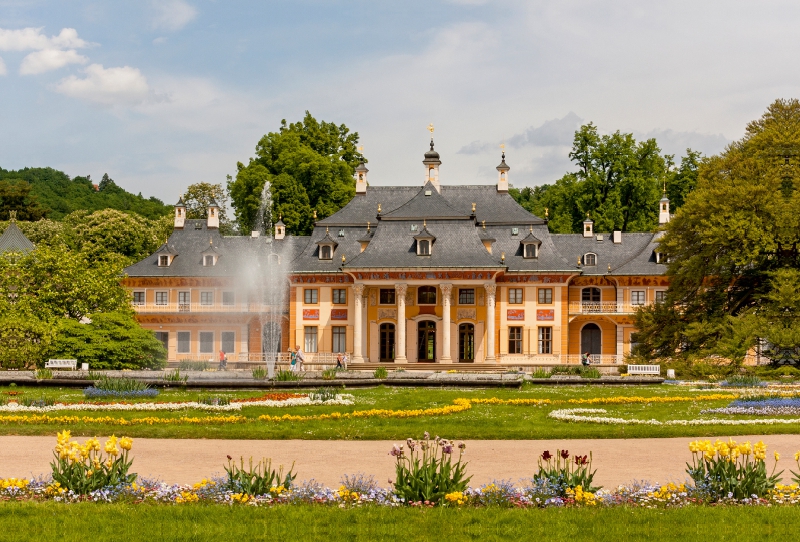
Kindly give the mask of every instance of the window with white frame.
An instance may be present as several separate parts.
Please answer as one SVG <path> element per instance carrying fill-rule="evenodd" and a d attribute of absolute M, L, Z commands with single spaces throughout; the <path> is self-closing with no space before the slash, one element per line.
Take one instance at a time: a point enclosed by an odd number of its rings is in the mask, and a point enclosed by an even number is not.
<path fill-rule="evenodd" d="M 178 306 L 179 311 L 190 311 L 191 292 L 187 291 L 179 291 L 178 294 L 178 302 L 179 308 Z"/>
<path fill-rule="evenodd" d="M 235 332 L 231 331 L 222 331 L 221 334 L 221 350 L 227 354 L 229 353 L 233 353 L 235 349 Z"/>
<path fill-rule="evenodd" d="M 552 327 L 538 327 L 538 354 L 552 354 Z"/>
<path fill-rule="evenodd" d="M 232 291 L 224 291 L 222 294 L 222 302 L 223 306 L 227 306 L 229 307 L 235 305 L 235 293 Z"/>
<path fill-rule="evenodd" d="M 206 266 L 214 266 L 215 264 L 215 259 L 214 255 L 205 255 L 203 265 Z"/>
<path fill-rule="evenodd" d="M 523 304 L 523 288 L 508 288 L 508 300 L 509 304 Z"/>
<path fill-rule="evenodd" d="M 459 305 L 475 305 L 475 288 L 460 288 L 458 297 Z"/>
<path fill-rule="evenodd" d="M 168 292 L 166 291 L 158 291 L 160 292 L 155 292 L 155 301 L 156 305 L 167 305 L 168 303 Z"/>
<path fill-rule="evenodd" d="M 596 264 L 597 259 L 596 254 L 592 253 L 588 253 L 584 255 L 584 265 L 589 266 L 595 266 Z"/>
<path fill-rule="evenodd" d="M 178 331 L 177 334 L 177 352 L 180 353 L 186 354 L 190 353 L 191 349 L 191 333 L 187 331 Z"/>
<path fill-rule="evenodd" d="M 214 332 L 205 331 L 201 331 L 199 334 L 199 353 L 204 354 L 214 353 Z"/>
<path fill-rule="evenodd" d="M 631 305 L 644 305 L 646 298 L 646 291 L 631 291 Z"/>
<path fill-rule="evenodd" d="M 538 304 L 553 304 L 553 288 L 538 288 Z"/>
<path fill-rule="evenodd" d="M 430 240 L 417 240 L 418 255 L 426 256 L 430 254 Z"/>
<path fill-rule="evenodd" d="M 304 289 L 304 304 L 318 304 L 318 289 Z"/>
<path fill-rule="evenodd" d="M 509 347 L 508 354 L 522 354 L 522 327 L 515 327 L 509 327 Z"/>
<path fill-rule="evenodd" d="M 344 353 L 346 350 L 346 326 L 332 326 L 332 353 Z"/>
<path fill-rule="evenodd" d="M 200 304 L 204 306 L 209 306 L 213 305 L 214 301 L 214 291 L 205 291 L 200 293 Z"/>
<path fill-rule="evenodd" d="M 145 303 L 145 292 L 143 291 L 135 291 L 137 292 L 133 292 L 133 304 L 136 305 L 144 305 Z"/>
<path fill-rule="evenodd" d="M 160 255 L 158 259 L 158 266 L 163 267 L 169 266 L 170 264 L 170 257 L 167 255 Z"/>
<path fill-rule="evenodd" d="M 313 353 L 317 352 L 318 327 L 309 326 L 305 326 L 304 331 L 304 351 L 307 353 Z"/>

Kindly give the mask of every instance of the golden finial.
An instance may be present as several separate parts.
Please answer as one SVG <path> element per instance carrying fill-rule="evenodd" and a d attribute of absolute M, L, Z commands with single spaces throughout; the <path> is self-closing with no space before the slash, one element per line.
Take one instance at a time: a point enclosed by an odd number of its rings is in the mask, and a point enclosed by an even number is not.
<path fill-rule="evenodd" d="M 530 225 L 529 230 L 530 233 L 532 233 L 532 225 Z"/>
<path fill-rule="evenodd" d="M 330 228 L 326 227 L 326 235 L 330 234 L 329 233 L 329 229 Z"/>
<path fill-rule="evenodd" d="M 607 269 L 607 272 L 610 273 L 611 271 L 611 266 L 609 262 Z"/>
<path fill-rule="evenodd" d="M 346 260 L 345 254 L 344 256 L 343 254 L 341 260 L 343 265 L 344 264 Z"/>
<path fill-rule="evenodd" d="M 476 204 L 474 201 L 472 204 L 472 213 L 475 214 L 476 210 Z"/>
<path fill-rule="evenodd" d="M 380 215 L 382 211 L 381 208 L 381 203 L 378 203 L 378 207 L 377 211 L 379 215 Z"/>
<path fill-rule="evenodd" d="M 549 212 L 548 208 L 545 208 L 545 218 L 547 219 L 549 216 Z"/>
<path fill-rule="evenodd" d="M 426 219 L 424 219 L 423 222 L 423 227 L 426 228 Z"/>
<path fill-rule="evenodd" d="M 360 146 L 356 149 L 360 152 L 358 153 L 363 153 L 363 144 L 362 146 Z"/>
<path fill-rule="evenodd" d="M 590 214 L 588 210 L 586 214 L 587 220 L 590 219 Z"/>
<path fill-rule="evenodd" d="M 577 266 L 580 267 L 581 265 L 581 259 L 579 255 L 577 258 Z"/>
<path fill-rule="evenodd" d="M 209 241 L 210 246 L 213 246 L 213 240 L 211 237 Z"/>
<path fill-rule="evenodd" d="M 282 214 L 279 214 L 279 222 L 282 221 Z"/>
<path fill-rule="evenodd" d="M 504 264 L 505 260 L 505 254 L 503 251 L 501 254 L 501 260 Z"/>
<path fill-rule="evenodd" d="M 367 230 L 369 233 L 370 229 L 370 223 L 368 220 L 367 225 Z"/>
<path fill-rule="evenodd" d="M 666 180 L 664 180 L 663 183 L 663 194 L 666 195 Z"/>
<path fill-rule="evenodd" d="M 486 229 L 485 224 L 485 220 L 482 220 L 482 227 L 484 231 Z"/>
<path fill-rule="evenodd" d="M 432 137 L 434 132 L 434 127 L 433 123 L 430 123 L 427 128 L 428 130 L 431 134 Z"/>
<path fill-rule="evenodd" d="M 317 211 L 315 210 L 313 210 L 313 217 L 315 221 L 317 218 Z"/>

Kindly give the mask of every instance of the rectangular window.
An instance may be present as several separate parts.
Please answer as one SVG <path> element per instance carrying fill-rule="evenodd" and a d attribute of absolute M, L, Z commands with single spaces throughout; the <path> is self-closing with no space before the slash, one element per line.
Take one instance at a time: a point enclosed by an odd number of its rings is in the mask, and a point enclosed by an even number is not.
<path fill-rule="evenodd" d="M 221 350 L 227 354 L 229 353 L 233 353 L 235 349 L 234 345 L 235 341 L 235 332 L 229 331 L 223 331 L 221 334 Z"/>
<path fill-rule="evenodd" d="M 318 304 L 318 289 L 304 289 L 304 304 Z"/>
<path fill-rule="evenodd" d="M 509 304 L 523 304 L 523 288 L 509 288 L 508 293 L 508 300 Z"/>
<path fill-rule="evenodd" d="M 394 305 L 396 302 L 396 292 L 394 288 L 389 289 L 382 288 L 380 291 L 380 304 L 385 305 Z"/>
<path fill-rule="evenodd" d="M 235 293 L 231 291 L 224 291 L 222 294 L 222 302 L 223 306 L 235 306 Z"/>
<path fill-rule="evenodd" d="M 538 327 L 538 354 L 552 354 L 552 327 Z"/>
<path fill-rule="evenodd" d="M 210 353 L 214 353 L 214 332 L 203 332 L 202 330 L 199 334 L 199 352 L 205 354 Z"/>
<path fill-rule="evenodd" d="M 169 336 L 169 332 L 156 331 L 155 334 L 156 339 L 160 341 L 162 344 L 165 350 L 168 350 Z"/>
<path fill-rule="evenodd" d="M 645 297 L 646 291 L 631 291 L 631 305 L 645 305 Z"/>
<path fill-rule="evenodd" d="M 205 255 L 204 258 L 204 266 L 213 266 L 214 264 L 214 256 L 212 255 Z"/>
<path fill-rule="evenodd" d="M 553 288 L 538 288 L 538 304 L 553 304 Z"/>
<path fill-rule="evenodd" d="M 474 288 L 466 288 L 464 289 L 459 289 L 459 305 L 473 305 L 475 302 L 475 292 Z"/>
<path fill-rule="evenodd" d="M 155 295 L 155 299 L 156 305 L 167 305 L 168 303 L 168 292 L 164 291 L 160 291 L 162 292 L 156 292 Z"/>
<path fill-rule="evenodd" d="M 509 346 L 508 350 L 509 354 L 522 354 L 522 327 L 509 327 Z"/>
<path fill-rule="evenodd" d="M 346 351 L 346 326 L 332 326 L 332 352 L 337 353 L 342 353 Z"/>
<path fill-rule="evenodd" d="M 201 305 L 208 306 L 213 305 L 214 299 L 214 292 L 201 292 L 201 296 L 200 303 Z"/>
<path fill-rule="evenodd" d="M 165 255 L 161 255 L 160 257 L 159 255 L 158 265 L 163 267 L 168 266 L 169 266 L 169 256 Z"/>
<path fill-rule="evenodd" d="M 304 329 L 304 351 L 307 353 L 313 353 L 317 352 L 317 327 L 306 326 Z"/>
<path fill-rule="evenodd" d="M 144 305 L 145 303 L 145 292 L 141 291 L 143 292 L 133 292 L 133 304 L 136 305 Z"/>
<path fill-rule="evenodd" d="M 332 289 L 332 304 L 346 304 L 347 300 L 346 289 Z"/>
<path fill-rule="evenodd" d="M 178 292 L 178 310 L 185 312 L 190 310 L 190 306 L 191 292 L 187 291 Z"/>
<path fill-rule="evenodd" d="M 187 330 L 182 332 L 177 332 L 177 353 L 190 353 L 190 342 L 191 334 Z"/>
<path fill-rule="evenodd" d="M 656 291 L 655 294 L 655 302 L 657 303 L 661 303 L 665 302 L 666 298 L 666 291 Z"/>

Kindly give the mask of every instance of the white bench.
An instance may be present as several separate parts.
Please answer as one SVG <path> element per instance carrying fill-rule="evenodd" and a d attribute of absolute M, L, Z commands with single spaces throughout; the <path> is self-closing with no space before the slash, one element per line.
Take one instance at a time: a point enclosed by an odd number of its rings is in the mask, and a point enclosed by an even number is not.
<path fill-rule="evenodd" d="M 627 371 L 629 375 L 660 375 L 660 365 L 628 365 Z"/>
<path fill-rule="evenodd" d="M 52 369 L 65 369 L 76 370 L 77 366 L 77 359 L 50 359 L 45 363 L 45 368 Z"/>

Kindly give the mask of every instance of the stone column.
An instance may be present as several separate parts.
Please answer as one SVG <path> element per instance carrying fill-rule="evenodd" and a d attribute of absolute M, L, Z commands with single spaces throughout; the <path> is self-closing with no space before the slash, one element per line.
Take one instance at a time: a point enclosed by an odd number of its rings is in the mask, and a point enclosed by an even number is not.
<path fill-rule="evenodd" d="M 442 352 L 441 363 L 452 363 L 450 343 L 451 303 L 452 284 L 444 283 L 439 285 L 442 295 L 442 313 L 443 317 L 442 324 L 443 328 L 442 339 Z"/>
<path fill-rule="evenodd" d="M 362 316 L 363 294 L 365 286 L 364 284 L 353 284 L 353 291 L 355 304 L 354 317 L 354 332 L 353 355 L 352 362 L 357 363 L 364 363 L 362 348 L 362 335 L 363 331 Z"/>
<path fill-rule="evenodd" d="M 487 343 L 485 362 L 495 362 L 495 314 L 496 284 L 492 284 L 486 283 L 484 287 L 487 293 L 486 302 L 486 307 L 487 315 L 486 319 Z"/>
<path fill-rule="evenodd" d="M 407 284 L 395 284 L 397 306 L 396 335 L 395 333 L 396 340 L 395 363 L 407 363 L 406 348 L 406 323 L 405 300 L 407 289 Z"/>

